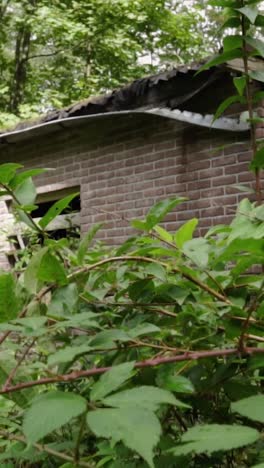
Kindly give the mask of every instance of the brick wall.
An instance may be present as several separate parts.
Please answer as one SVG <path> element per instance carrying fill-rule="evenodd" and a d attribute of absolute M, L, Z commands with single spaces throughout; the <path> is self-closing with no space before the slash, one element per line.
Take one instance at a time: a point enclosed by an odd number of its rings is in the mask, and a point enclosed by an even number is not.
<path fill-rule="evenodd" d="M 250 156 L 248 135 L 243 133 L 234 133 L 183 125 L 179 123 L 159 118 L 145 118 L 131 117 L 102 124 L 98 123 L 86 124 L 82 127 L 66 130 L 61 130 L 44 137 L 5 146 L 0 150 L 2 162 L 9 161 L 22 163 L 27 167 L 46 167 L 54 169 L 37 177 L 36 182 L 40 190 L 55 190 L 80 184 L 81 188 L 81 218 L 82 232 L 86 232 L 93 223 L 104 222 L 105 226 L 99 235 L 106 243 L 115 244 L 122 242 L 126 237 L 134 232 L 126 220 L 141 217 L 157 200 L 177 195 L 190 198 L 166 217 L 165 228 L 174 231 L 182 223 L 193 217 L 200 217 L 200 233 L 204 233 L 212 225 L 229 222 L 234 214 L 235 206 L 241 195 L 239 191 L 231 186 L 235 184 L 251 184 L 254 178 L 248 171 Z M 4 221 L 6 214 L 5 207 L 1 201 L 0 212 L 0 222 Z"/>

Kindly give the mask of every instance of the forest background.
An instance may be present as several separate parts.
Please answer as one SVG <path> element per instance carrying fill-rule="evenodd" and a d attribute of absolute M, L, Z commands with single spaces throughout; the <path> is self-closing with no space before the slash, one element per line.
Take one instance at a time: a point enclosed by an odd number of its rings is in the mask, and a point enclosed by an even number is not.
<path fill-rule="evenodd" d="M 101 225 L 94 225 L 73 248 L 70 238 L 52 239 L 46 229 L 49 223 L 66 208 L 77 193 L 55 202 L 38 222 L 32 217 L 37 193 L 31 178 L 42 173 L 43 169 L 23 170 L 19 164 L 8 162 L 0 165 L 0 196 L 11 198 L 13 213 L 30 227 L 29 244 L 30 256 L 24 258 L 22 268 L 0 273 L 0 468 L 148 468 L 264 468 L 264 275 L 264 210 L 261 183 L 264 164 L 264 139 L 257 139 L 256 125 L 263 124 L 264 118 L 254 113 L 254 107 L 264 100 L 263 90 L 255 92 L 251 85 L 252 79 L 264 83 L 264 71 L 251 71 L 248 64 L 251 57 L 264 57 L 264 42 L 259 38 L 264 21 L 260 0 L 210 0 L 213 10 L 199 2 L 184 1 L 183 6 L 176 2 L 134 0 L 54 1 L 34 0 L 1 2 L 1 106 L 4 125 L 94 94 L 107 91 L 136 77 L 181 63 L 199 59 L 219 49 L 224 27 L 223 53 L 199 70 L 223 63 L 231 55 L 244 60 L 244 74 L 233 78 L 235 95 L 222 102 L 216 113 L 218 117 L 233 101 L 247 105 L 251 136 L 252 158 L 249 169 L 255 174 L 255 190 L 245 190 L 258 202 L 242 199 L 231 224 L 212 227 L 204 237 L 196 237 L 195 230 L 199 222 L 196 218 L 188 220 L 173 234 L 160 226 L 167 213 L 186 200 L 180 197 L 158 201 L 142 219 L 130 222 L 139 234 L 115 248 L 105 246 L 93 240 Z"/>
<path fill-rule="evenodd" d="M 21 119 L 28 119 L 54 108 L 60 108 L 87 97 L 106 92 L 140 77 L 180 64 L 199 59 L 219 51 L 222 35 L 221 27 L 223 12 L 209 6 L 206 1 L 148 0 L 0 0 L 0 127 L 8 127 L 14 125 Z"/>

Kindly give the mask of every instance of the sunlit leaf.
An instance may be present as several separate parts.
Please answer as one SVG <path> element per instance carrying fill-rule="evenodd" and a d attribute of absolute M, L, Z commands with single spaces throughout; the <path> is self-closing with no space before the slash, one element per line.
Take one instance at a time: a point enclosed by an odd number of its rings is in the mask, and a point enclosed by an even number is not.
<path fill-rule="evenodd" d="M 243 416 L 248 418 L 249 419 L 263 423 L 264 423 L 264 395 L 255 395 L 238 401 L 237 401 L 231 404 L 231 410 L 238 413 Z"/>
<path fill-rule="evenodd" d="M 194 452 L 195 453 L 207 453 L 209 454 L 220 451 L 228 451 L 254 443 L 259 439 L 260 435 L 258 431 L 249 427 L 236 425 L 230 425 L 208 424 L 206 425 L 198 425 L 188 430 L 181 438 L 181 444 L 170 450 L 175 456 L 183 455 Z"/>
<path fill-rule="evenodd" d="M 23 423 L 23 431 L 29 443 L 35 443 L 53 431 L 59 428 L 70 421 L 72 418 L 76 417 L 85 412 L 86 408 L 86 400 L 82 397 L 74 393 L 57 391 L 50 391 L 52 392 L 45 393 L 36 398 L 32 403 L 29 409 L 25 413 Z"/>
<path fill-rule="evenodd" d="M 140 407 L 148 409 L 155 412 L 161 404 L 167 404 L 176 406 L 180 408 L 189 408 L 189 406 L 175 398 L 172 393 L 166 390 L 159 388 L 151 386 L 142 386 L 119 392 L 114 394 L 103 399 L 103 401 L 106 406 L 110 406 L 118 408 L 133 407 Z"/>
<path fill-rule="evenodd" d="M 130 362 L 121 364 L 114 366 L 108 371 L 100 377 L 100 378 L 94 385 L 91 392 L 91 399 L 95 401 L 104 399 L 103 398 L 107 395 L 111 393 L 118 388 L 132 376 L 132 372 L 134 367 L 134 362 Z"/>
<path fill-rule="evenodd" d="M 101 409 L 89 412 L 87 416 L 87 422 L 90 428 L 97 436 L 111 439 L 115 442 L 121 441 L 129 448 L 135 451 L 145 459 L 151 468 L 154 468 L 153 459 L 153 449 L 157 444 L 161 435 L 161 429 L 159 421 L 154 413 L 144 408 L 135 408 Z"/>
<path fill-rule="evenodd" d="M 64 209 L 70 204 L 73 199 L 79 195 L 79 193 L 75 193 L 69 195 L 58 201 L 53 204 L 52 206 L 47 212 L 41 219 L 38 224 L 44 229 L 45 229 L 50 222 L 57 216 L 61 214 Z"/>

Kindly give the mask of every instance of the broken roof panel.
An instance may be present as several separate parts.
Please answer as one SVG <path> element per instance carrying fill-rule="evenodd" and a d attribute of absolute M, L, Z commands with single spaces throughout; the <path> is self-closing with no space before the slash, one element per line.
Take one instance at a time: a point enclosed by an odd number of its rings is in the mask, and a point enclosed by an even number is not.
<path fill-rule="evenodd" d="M 227 130 L 236 129 L 236 131 L 245 131 L 246 125 L 234 119 L 226 126 L 221 119 L 215 125 L 210 124 L 210 118 L 205 118 L 206 114 L 213 114 L 220 103 L 233 92 L 233 76 L 241 73 L 241 60 L 235 60 L 223 65 L 196 74 L 202 63 L 195 63 L 189 66 L 181 66 L 158 74 L 135 80 L 130 84 L 105 95 L 86 99 L 63 109 L 50 112 L 34 121 L 21 122 L 15 129 L 3 132 L 0 136 L 0 140 L 7 142 L 14 138 L 19 139 L 23 137 L 32 137 L 44 131 L 43 126 L 47 127 L 45 133 L 51 131 L 51 123 L 62 123 L 77 117 L 81 123 L 80 117 L 94 117 L 100 115 L 104 119 L 107 113 L 112 119 L 117 113 L 135 112 L 149 114 L 153 114 L 155 109 L 159 109 L 158 115 L 183 121 L 181 111 L 185 111 L 189 113 L 185 120 L 191 123 L 216 128 L 228 127 Z M 258 69 L 260 60 L 252 58 L 250 69 Z M 176 108 L 180 113 L 170 113 Z"/>

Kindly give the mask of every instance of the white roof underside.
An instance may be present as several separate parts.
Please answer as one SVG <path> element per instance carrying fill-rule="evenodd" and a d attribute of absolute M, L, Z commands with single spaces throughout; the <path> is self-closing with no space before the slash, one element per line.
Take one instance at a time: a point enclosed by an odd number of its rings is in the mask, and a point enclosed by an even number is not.
<path fill-rule="evenodd" d="M 162 108 L 151 108 L 113 112 L 94 114 L 51 121 L 36 125 L 33 125 L 26 128 L 0 134 L 0 143 L 13 143 L 43 135 L 50 134 L 59 130 L 80 126 L 93 121 L 113 120 L 117 117 L 128 116 L 138 116 L 151 115 L 186 123 L 193 125 L 232 132 L 242 132 L 250 130 L 248 122 L 242 121 L 237 118 L 232 118 L 224 117 L 214 120 L 214 115 L 206 115 L 185 111 L 181 111 L 177 109 L 174 110 L 164 107 Z"/>

